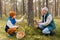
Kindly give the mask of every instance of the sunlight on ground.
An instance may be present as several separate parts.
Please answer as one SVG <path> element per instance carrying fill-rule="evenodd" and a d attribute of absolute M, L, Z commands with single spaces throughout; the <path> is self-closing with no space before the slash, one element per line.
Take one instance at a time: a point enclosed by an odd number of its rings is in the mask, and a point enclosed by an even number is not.
<path fill-rule="evenodd" d="M 17 24 L 20 25 L 24 30 L 25 28 L 26 36 L 22 39 L 20 40 L 60 40 L 60 30 L 59 32 L 60 28 L 60 24 L 58 23 L 60 23 L 60 19 L 55 19 L 56 27 L 56 34 L 53 36 L 47 36 L 41 35 L 40 30 L 34 30 L 33 27 L 29 27 L 25 24 L 27 24 L 26 21 L 25 23 L 26 19 L 23 24 L 22 22 L 20 23 Z M 8 35 L 4 30 L 6 23 L 6 21 L 4 20 L 0 20 L 0 40 L 16 40 L 18 39 L 14 36 L 11 38 L 8 37 L 7 35 Z M 21 29 L 20 27 L 19 29 Z"/>

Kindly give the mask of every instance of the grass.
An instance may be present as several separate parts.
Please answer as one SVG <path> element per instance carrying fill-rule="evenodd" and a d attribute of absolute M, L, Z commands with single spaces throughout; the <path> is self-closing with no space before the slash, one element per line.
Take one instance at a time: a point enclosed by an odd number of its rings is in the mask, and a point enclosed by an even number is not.
<path fill-rule="evenodd" d="M 20 31 L 24 30 L 22 31 L 25 31 L 26 35 L 23 39 L 20 40 L 60 40 L 60 30 L 59 32 L 60 28 L 60 24 L 58 23 L 60 23 L 60 19 L 55 19 L 56 27 L 56 31 L 55 29 L 56 33 L 54 36 L 49 36 L 41 35 L 40 30 L 39 29 L 35 29 L 32 27 L 28 27 L 25 19 L 23 22 L 19 23 L 16 24 L 20 26 L 18 30 Z M 0 40 L 17 40 L 16 36 L 14 36 L 11 38 L 8 37 L 7 35 L 9 35 L 5 32 L 4 28 L 5 30 L 6 20 L 4 17 L 1 21 L 0 19 Z"/>

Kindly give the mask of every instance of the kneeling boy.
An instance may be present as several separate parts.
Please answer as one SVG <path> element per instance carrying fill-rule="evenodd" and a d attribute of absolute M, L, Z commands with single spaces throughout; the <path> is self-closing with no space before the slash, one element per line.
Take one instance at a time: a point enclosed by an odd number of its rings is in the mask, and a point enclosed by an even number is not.
<path fill-rule="evenodd" d="M 24 18 L 26 16 L 22 16 L 22 18 L 18 20 L 16 18 L 16 12 L 12 11 L 11 12 L 10 10 L 9 15 L 7 22 L 5 29 L 5 30 L 9 35 L 10 36 L 11 36 L 15 33 L 16 29 L 20 26 L 15 26 L 16 22 L 21 22 Z"/>

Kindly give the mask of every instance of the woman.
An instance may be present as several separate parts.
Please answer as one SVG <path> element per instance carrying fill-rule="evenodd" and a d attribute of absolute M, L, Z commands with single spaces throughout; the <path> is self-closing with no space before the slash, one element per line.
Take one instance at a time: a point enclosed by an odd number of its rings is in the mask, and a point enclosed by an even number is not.
<path fill-rule="evenodd" d="M 46 7 L 42 8 L 42 20 L 40 21 L 41 20 L 37 21 L 34 21 L 38 24 L 34 27 L 37 28 L 41 29 L 43 34 L 52 34 L 52 32 L 55 28 L 55 25 L 54 20 L 52 16 L 48 11 L 48 9 L 49 8 Z"/>

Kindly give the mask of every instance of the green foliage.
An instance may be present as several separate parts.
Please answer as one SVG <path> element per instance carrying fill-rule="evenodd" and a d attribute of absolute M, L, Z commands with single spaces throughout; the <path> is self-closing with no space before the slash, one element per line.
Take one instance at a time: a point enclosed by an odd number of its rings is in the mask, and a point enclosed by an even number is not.
<path fill-rule="evenodd" d="M 19 31 L 23 31 L 27 34 L 26 35 L 23 39 L 20 40 L 60 40 L 60 33 L 59 28 L 60 30 L 60 23 L 59 25 L 60 21 L 59 23 L 60 19 L 55 19 L 56 27 L 56 31 L 55 29 L 56 33 L 54 36 L 49 36 L 41 35 L 41 31 L 39 29 L 35 29 L 32 27 L 28 27 L 27 25 L 27 21 L 25 19 L 23 22 L 19 23 L 15 24 L 19 26 L 18 32 Z M 0 20 L 0 40 L 17 40 L 16 36 L 14 36 L 11 38 L 8 37 L 7 35 L 8 35 L 4 30 L 6 22 L 6 20 Z M 3 22 L 2 23 L 2 21 L 3 21 Z M 2 26 L 2 24 L 3 24 L 3 25 Z"/>

